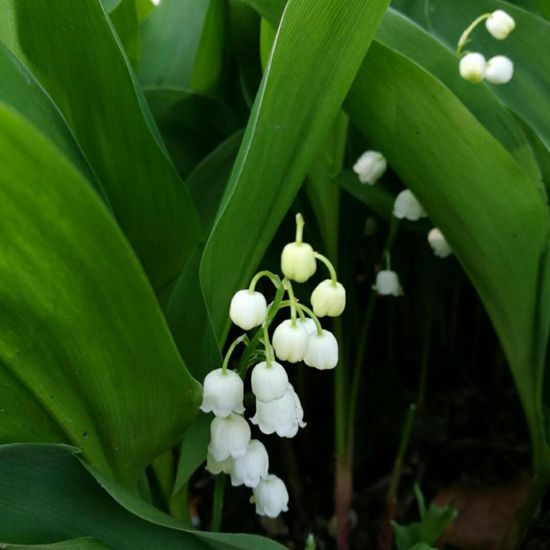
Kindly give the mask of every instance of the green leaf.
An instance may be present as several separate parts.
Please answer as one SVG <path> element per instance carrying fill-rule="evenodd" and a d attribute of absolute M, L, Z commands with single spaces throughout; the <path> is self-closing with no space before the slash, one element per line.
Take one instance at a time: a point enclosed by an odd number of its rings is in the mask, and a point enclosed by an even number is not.
<path fill-rule="evenodd" d="M 549 221 L 545 203 L 537 183 L 529 178 L 507 151 L 485 129 L 441 82 L 401 55 L 378 43 L 371 48 L 345 104 L 351 119 L 366 135 L 373 147 L 384 152 L 394 170 L 419 199 L 435 224 L 441 229 L 476 288 L 492 320 L 509 361 L 528 420 L 537 455 L 542 444 L 540 391 L 537 387 L 538 374 L 542 368 L 541 333 L 547 333 L 548 327 L 540 326 L 537 317 L 540 285 L 542 281 L 539 270 L 548 245 Z M 547 312 L 549 303 L 542 306 Z"/>
<path fill-rule="evenodd" d="M 109 548 L 95 539 L 89 538 L 78 538 L 50 544 L 24 545 L 0 543 L 0 547 L 4 550 L 65 550 L 109 550 Z"/>
<path fill-rule="evenodd" d="M 514 76 L 511 82 L 505 85 L 487 85 L 502 102 L 528 122 L 537 133 L 547 148 L 550 149 L 550 109 L 548 109 L 548 91 L 550 87 L 550 56 L 540 53 L 550 51 L 550 23 L 534 15 L 506 2 L 490 0 L 465 0 L 458 3 L 452 0 L 429 1 L 428 22 L 431 30 L 444 41 L 454 51 L 459 36 L 466 26 L 480 14 L 498 9 L 503 9 L 512 15 L 516 22 L 516 28 L 505 41 L 495 40 L 485 29 L 483 25 L 473 33 L 471 42 L 467 45 L 470 50 L 481 51 L 488 58 L 497 55 L 506 55 L 514 61 Z"/>
<path fill-rule="evenodd" d="M 121 0 L 117 7 L 109 13 L 109 15 L 130 62 L 135 71 L 139 65 L 140 57 L 140 30 L 138 22 L 138 17 L 135 0 Z"/>
<path fill-rule="evenodd" d="M 116 218 L 138 255 L 156 291 L 160 292 L 173 284 L 185 262 L 196 246 L 199 234 L 197 213 L 187 192 L 168 157 L 148 109 L 108 18 L 98 0 L 79 2 L 60 0 L 52 3 L 44 0 L 0 0 L 0 8 L 5 15 L 0 20 L 0 36 L 32 69 L 64 114 L 109 197 Z"/>
<path fill-rule="evenodd" d="M 0 491 L 3 497 L 0 501 L 0 528 L 3 538 L 14 544 L 51 544 L 68 537 L 82 536 L 93 537 L 110 548 L 118 550 L 180 550 L 235 549 L 282 550 L 282 545 L 258 536 L 199 532 L 183 529 L 177 521 L 142 501 L 88 467 L 86 469 L 73 454 L 77 449 L 58 445 L 0 445 Z"/>
<path fill-rule="evenodd" d="M 80 148 L 62 115 L 54 103 L 31 73 L 19 61 L 1 41 L 0 43 L 0 99 L 18 112 L 43 132 L 78 169 L 91 185 L 95 187 L 98 193 L 107 204 L 108 200 L 102 187 L 87 162 Z"/>
<path fill-rule="evenodd" d="M 307 172 L 311 161 L 325 139 L 388 4 L 387 0 L 291 0 L 283 15 L 270 61 L 266 70 L 218 216 L 204 253 L 200 272 L 202 286 L 218 339 L 223 339 L 227 326 L 227 312 L 231 295 L 245 284 L 260 260 L 284 215 L 292 202 Z"/>
<path fill-rule="evenodd" d="M 177 352 L 145 275 L 111 216 L 79 173 L 47 139 L 16 113 L 0 104 L 0 148 L 3 158 L 0 168 L 0 264 L 3 275 L 0 281 L 0 322 L 4 330 L 0 346 L 0 399 L 2 403 L 0 442 L 28 441 L 69 442 L 81 448 L 87 460 L 128 487 L 134 488 L 142 469 L 154 458 L 177 443 L 199 406 L 200 388 L 188 373 Z"/>
<path fill-rule="evenodd" d="M 146 87 L 169 87 L 186 88 L 195 92 L 206 92 L 214 90 L 219 83 L 224 59 L 225 26 L 227 21 L 226 4 L 223 0 L 164 0 L 144 22 L 142 30 L 142 61 L 139 74 L 140 82 Z"/>
<path fill-rule="evenodd" d="M 180 88 L 145 88 L 144 92 L 150 108 L 158 125 L 169 152 L 181 177 L 187 177 L 200 161 L 231 134 L 238 130 L 238 122 L 232 111 L 224 104 L 216 99 L 196 94 Z"/>

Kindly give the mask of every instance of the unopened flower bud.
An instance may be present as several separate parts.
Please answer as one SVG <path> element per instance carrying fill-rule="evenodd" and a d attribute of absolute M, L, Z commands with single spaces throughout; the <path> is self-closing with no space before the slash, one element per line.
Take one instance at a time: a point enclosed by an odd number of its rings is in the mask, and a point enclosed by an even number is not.
<path fill-rule="evenodd" d="M 207 457 L 206 470 L 212 474 L 217 475 L 221 473 L 225 473 L 226 474 L 230 473 L 233 463 L 233 458 L 229 457 L 221 461 L 216 461 L 213 455 L 209 445 L 207 453 Z"/>
<path fill-rule="evenodd" d="M 506 56 L 499 55 L 490 59 L 487 63 L 485 78 L 489 82 L 493 84 L 503 84 L 507 83 L 512 79 L 514 72 L 514 66 L 512 61 Z"/>
<path fill-rule="evenodd" d="M 293 438 L 297 433 L 299 428 L 304 428 L 306 424 L 303 420 L 304 413 L 300 401 L 291 384 L 289 383 L 283 396 L 279 399 L 274 400 L 267 403 L 256 399 L 256 414 L 251 420 L 252 423 L 258 426 L 262 433 L 269 435 L 276 432 L 279 437 Z"/>
<path fill-rule="evenodd" d="M 281 269 L 285 277 L 300 283 L 307 281 L 316 271 L 316 261 L 313 249 L 309 244 L 302 242 L 293 242 L 287 244 L 282 251 L 281 260 Z"/>
<path fill-rule="evenodd" d="M 427 215 L 422 206 L 410 190 L 407 189 L 402 191 L 398 194 L 394 203 L 393 214 L 397 219 L 406 219 L 412 221 L 416 221 Z"/>
<path fill-rule="evenodd" d="M 315 315 L 318 317 L 328 316 L 333 317 L 337 317 L 341 315 L 345 308 L 346 302 L 346 292 L 344 286 L 338 282 L 334 283 L 328 279 L 318 284 L 312 293 L 311 298 L 311 302 Z"/>
<path fill-rule="evenodd" d="M 309 335 L 309 340 L 308 351 L 304 361 L 308 366 L 322 370 L 332 369 L 338 364 L 338 344 L 336 339 L 332 333 L 327 330 L 323 329 L 322 334 L 319 334 L 315 331 Z"/>
<path fill-rule="evenodd" d="M 479 83 L 484 79 L 486 70 L 486 61 L 483 55 L 479 53 L 470 53 L 461 58 L 459 65 L 459 71 L 461 76 L 466 80 L 475 83 Z"/>
<path fill-rule="evenodd" d="M 228 370 L 224 372 L 223 369 L 219 368 L 210 372 L 205 378 L 203 388 L 203 401 L 200 408 L 204 413 L 212 412 L 217 416 L 225 417 L 234 412 L 239 414 L 244 412 L 243 400 L 244 388 L 243 382 L 239 375 L 234 371 Z"/>
<path fill-rule="evenodd" d="M 267 312 L 267 304 L 265 298 L 261 293 L 244 289 L 237 292 L 232 298 L 230 306 L 230 317 L 234 324 L 247 331 L 262 324 L 266 318 Z"/>
<path fill-rule="evenodd" d="M 245 455 L 251 435 L 250 427 L 247 421 L 241 416 L 234 414 L 224 417 L 216 417 L 212 420 L 210 428 L 211 438 L 209 449 L 215 461 L 220 462 L 226 460 L 229 456 L 234 458 Z"/>
<path fill-rule="evenodd" d="M 509 14 L 502 10 L 493 11 L 486 21 L 485 25 L 490 34 L 495 38 L 499 40 L 505 39 L 515 28 L 515 21 Z"/>
<path fill-rule="evenodd" d="M 261 481 L 253 490 L 253 496 L 250 500 L 255 503 L 256 513 L 261 516 L 266 516 L 272 518 L 276 518 L 282 512 L 288 511 L 288 505 L 289 497 L 288 492 L 284 483 L 280 478 L 270 473 L 266 478 Z"/>
<path fill-rule="evenodd" d="M 380 152 L 374 151 L 366 151 L 361 155 L 353 166 L 353 170 L 358 176 L 361 183 L 373 184 L 385 173 L 387 166 L 387 162 L 385 157 Z"/>
<path fill-rule="evenodd" d="M 441 231 L 437 228 L 433 228 L 428 234 L 428 241 L 435 255 L 439 257 L 444 258 L 450 255 L 452 251 L 449 245 Z"/>
<path fill-rule="evenodd" d="M 233 459 L 230 471 L 232 485 L 237 486 L 244 485 L 250 488 L 256 487 L 263 478 L 267 477 L 268 473 L 269 461 L 268 454 L 263 443 L 257 440 L 250 440 L 246 454 L 240 457 Z"/>
<path fill-rule="evenodd" d="M 398 275 L 394 271 L 386 270 L 382 270 L 377 273 L 375 286 L 373 284 L 373 289 L 377 291 L 381 295 L 388 295 L 399 296 L 404 295 L 399 281 Z"/>
<path fill-rule="evenodd" d="M 308 334 L 305 328 L 296 321 L 293 327 L 292 320 L 285 320 L 276 328 L 273 334 L 272 341 L 273 348 L 278 359 L 294 363 L 302 361 L 306 353 L 308 344 Z"/>
<path fill-rule="evenodd" d="M 265 361 L 256 365 L 252 372 L 251 380 L 252 390 L 256 398 L 264 402 L 269 402 L 281 398 L 287 389 L 288 383 L 288 376 L 285 369 L 278 363 L 272 360 L 270 368 Z"/>

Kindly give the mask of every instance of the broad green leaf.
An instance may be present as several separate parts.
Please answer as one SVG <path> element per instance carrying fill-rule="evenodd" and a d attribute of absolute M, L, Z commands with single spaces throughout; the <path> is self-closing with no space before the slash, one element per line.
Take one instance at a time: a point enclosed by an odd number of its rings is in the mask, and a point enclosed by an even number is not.
<path fill-rule="evenodd" d="M 140 30 L 138 22 L 138 17 L 135 0 L 121 0 L 117 7 L 109 13 L 109 15 L 130 62 L 135 71 L 139 65 L 140 57 Z"/>
<path fill-rule="evenodd" d="M 0 399 L 2 403 L 0 442 L 28 441 L 69 442 L 82 449 L 86 458 L 100 470 L 133 489 L 142 470 L 154 458 L 175 444 L 198 409 L 200 388 L 187 371 L 178 354 L 144 273 L 111 216 L 73 165 L 42 135 L 16 113 L 0 104 L 0 251 L 0 292 L 2 337 L 0 341 Z"/>
<path fill-rule="evenodd" d="M 234 114 L 226 105 L 216 99 L 196 94 L 180 88 L 145 88 L 144 92 L 150 108 L 160 130 L 169 152 L 181 177 L 187 177 L 191 171 L 198 163 L 231 134 L 238 129 L 238 123 Z"/>
<path fill-rule="evenodd" d="M 339 109 L 388 4 L 387 0 L 291 0 L 286 8 L 276 36 L 275 43 L 218 216 L 204 253 L 200 273 L 203 290 L 218 339 L 223 339 L 227 326 L 227 312 L 231 295 L 245 284 L 260 260 L 299 188 Z"/>
<path fill-rule="evenodd" d="M 0 501 L 0 529 L 3 539 L 15 544 L 51 544 L 70 537 L 93 537 L 108 547 L 117 550 L 149 550 L 153 549 L 172 550 L 227 550 L 280 550 L 283 546 L 259 536 L 200 532 L 182 529 L 177 521 L 135 497 L 96 472 L 85 468 L 73 454 L 76 449 L 67 446 L 53 445 L 0 445 L 0 491 L 3 497 Z"/>
<path fill-rule="evenodd" d="M 423 204 L 434 224 L 440 227 L 477 290 L 492 320 L 509 361 L 528 420 L 537 454 L 542 440 L 540 431 L 541 419 L 540 389 L 536 387 L 541 365 L 539 330 L 547 333 L 548 327 L 539 326 L 537 318 L 540 285 L 542 281 L 539 270 L 548 246 L 549 222 L 545 203 L 536 182 L 529 178 L 509 154 L 438 80 L 398 53 L 379 44 L 372 46 L 345 104 L 351 119 L 366 135 L 373 147 L 384 152 L 392 167 Z"/>
<path fill-rule="evenodd" d="M 146 87 L 169 87 L 186 88 L 195 92 L 206 92 L 214 90 L 219 82 L 223 65 L 224 55 L 225 28 L 227 20 L 226 5 L 225 0 L 164 0 L 144 22 L 142 29 L 142 61 L 139 73 L 140 82 Z"/>
<path fill-rule="evenodd" d="M 72 133 L 59 110 L 35 78 L 0 41 L 0 100 L 16 110 L 39 129 L 69 158 L 91 185 L 95 187 L 98 193 L 107 204 L 108 200 L 101 185 L 92 171 Z"/>
<path fill-rule="evenodd" d="M 498 9 L 502 9 L 510 13 L 516 21 L 516 27 L 506 40 L 500 41 L 494 39 L 485 29 L 483 25 L 473 33 L 468 49 L 482 52 L 488 58 L 497 55 L 506 55 L 514 61 L 514 76 L 511 82 L 505 85 L 488 85 L 493 93 L 506 105 L 529 123 L 549 150 L 550 148 L 550 109 L 548 109 L 548 91 L 550 87 L 550 56 L 543 53 L 550 51 L 550 23 L 522 9 L 505 2 L 493 0 L 462 0 L 458 2 L 451 0 L 429 0 L 428 21 L 431 30 L 444 41 L 453 50 L 462 31 L 480 14 Z"/>
<path fill-rule="evenodd" d="M 0 20 L 0 37 L 32 70 L 61 109 L 109 197 L 115 216 L 141 261 L 156 291 L 161 292 L 172 284 L 197 243 L 199 231 L 196 211 L 189 195 L 168 158 L 157 130 L 109 20 L 98 0 L 75 2 L 71 0 L 0 0 L 3 16 Z"/>
<path fill-rule="evenodd" d="M 83 550 L 109 550 L 109 548 L 102 543 L 94 539 L 86 537 L 58 542 L 55 542 L 51 544 L 22 545 L 16 544 L 0 543 L 0 547 L 4 550 Z"/>

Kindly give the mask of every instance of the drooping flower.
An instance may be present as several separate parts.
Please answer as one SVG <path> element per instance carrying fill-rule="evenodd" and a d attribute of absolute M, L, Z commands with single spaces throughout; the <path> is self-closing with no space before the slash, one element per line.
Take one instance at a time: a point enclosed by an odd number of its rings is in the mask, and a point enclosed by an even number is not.
<path fill-rule="evenodd" d="M 373 184 L 385 173 L 387 166 L 387 162 L 385 157 L 379 152 L 371 150 L 363 153 L 357 160 L 353 167 L 353 171 L 357 174 L 361 183 Z"/>
<path fill-rule="evenodd" d="M 344 311 L 346 303 L 346 292 L 344 286 L 338 282 L 334 283 L 328 279 L 318 284 L 312 293 L 311 298 L 311 302 L 315 315 L 319 317 L 327 316 L 334 317 L 340 316 Z"/>
<path fill-rule="evenodd" d="M 403 291 L 401 287 L 397 273 L 390 270 L 382 270 L 377 273 L 375 285 L 373 285 L 373 289 L 377 291 L 381 295 L 388 295 L 399 296 L 403 295 Z"/>
<path fill-rule="evenodd" d="M 306 365 L 321 370 L 333 369 L 338 364 L 338 344 L 336 339 L 332 333 L 327 330 L 323 329 L 322 334 L 318 334 L 317 331 L 310 333 L 309 340 L 308 351 L 305 358 Z"/>
<path fill-rule="evenodd" d="M 256 399 L 256 414 L 251 420 L 252 423 L 258 426 L 263 433 L 269 435 L 276 432 L 279 437 L 293 438 L 297 433 L 299 428 L 304 428 L 306 424 L 303 420 L 304 413 L 300 401 L 291 384 L 289 383 L 285 392 L 281 398 L 267 403 Z"/>
<path fill-rule="evenodd" d="M 253 490 L 253 496 L 250 500 L 255 503 L 256 511 L 257 515 L 273 518 L 277 517 L 282 512 L 288 511 L 288 505 L 289 497 L 288 492 L 284 483 L 280 478 L 270 473 L 266 478 L 261 481 Z"/>
<path fill-rule="evenodd" d="M 256 487 L 260 482 L 264 478 L 268 475 L 269 459 L 264 444 L 257 440 L 250 440 L 246 454 L 240 457 L 233 459 L 230 471 L 232 486 L 244 485 L 250 488 Z"/>
<path fill-rule="evenodd" d="M 427 215 L 422 206 L 410 190 L 407 189 L 400 192 L 395 199 L 393 210 L 393 215 L 399 219 L 406 219 L 412 221 L 416 221 Z"/>
<path fill-rule="evenodd" d="M 234 371 L 228 370 L 224 372 L 222 368 L 211 371 L 205 378 L 203 388 L 203 401 L 200 408 L 204 413 L 212 412 L 217 416 L 225 417 L 234 412 L 240 414 L 244 412 L 243 398 L 244 390 L 243 382 L 239 375 Z"/>
<path fill-rule="evenodd" d="M 485 78 L 489 82 L 493 84 L 503 84 L 507 83 L 512 79 L 514 72 L 514 66 L 512 61 L 507 56 L 499 55 L 490 59 L 487 63 Z"/>
<path fill-rule="evenodd" d="M 281 270 L 288 279 L 301 283 L 306 281 L 316 272 L 316 261 L 313 248 L 308 244 L 304 242 L 291 242 L 284 246 L 281 256 Z"/>
<path fill-rule="evenodd" d="M 486 69 L 486 61 L 484 56 L 479 53 L 470 53 L 461 58 L 459 65 L 459 71 L 461 76 L 466 80 L 474 83 L 478 83 L 484 80 Z"/>
<path fill-rule="evenodd" d="M 247 289 L 243 289 L 238 291 L 232 298 L 230 306 L 230 317 L 234 324 L 247 331 L 262 324 L 266 318 L 267 312 L 267 304 L 265 298 L 261 293 Z"/>
<path fill-rule="evenodd" d="M 284 367 L 275 361 L 271 361 L 271 366 L 268 367 L 266 362 L 258 363 L 253 369 L 251 379 L 252 390 L 257 399 L 264 402 L 269 402 L 281 398 L 285 392 L 288 384 L 288 376 Z"/>
<path fill-rule="evenodd" d="M 251 435 L 249 423 L 241 416 L 233 413 L 226 417 L 216 417 L 212 420 L 210 428 L 211 439 L 209 449 L 215 461 L 221 462 L 230 457 L 236 458 L 245 454 L 247 450 Z"/>
<path fill-rule="evenodd" d="M 499 40 L 505 39 L 514 29 L 516 25 L 514 19 L 506 12 L 502 10 L 496 10 L 488 17 L 485 23 L 488 32 L 495 38 Z"/>
<path fill-rule="evenodd" d="M 439 257 L 444 258 L 450 255 L 452 251 L 449 245 L 441 231 L 437 228 L 433 228 L 428 234 L 428 241 L 435 255 Z"/>
<path fill-rule="evenodd" d="M 226 474 L 230 473 L 233 463 L 233 459 L 231 456 L 221 461 L 216 461 L 213 456 L 209 445 L 207 453 L 207 457 L 206 470 L 212 474 L 217 475 L 221 473 L 225 473 Z"/>
<path fill-rule="evenodd" d="M 278 359 L 294 363 L 302 361 L 306 353 L 308 344 L 308 334 L 305 328 L 296 321 L 292 325 L 292 320 L 286 320 L 277 326 L 273 334 L 272 343 L 275 353 Z"/>

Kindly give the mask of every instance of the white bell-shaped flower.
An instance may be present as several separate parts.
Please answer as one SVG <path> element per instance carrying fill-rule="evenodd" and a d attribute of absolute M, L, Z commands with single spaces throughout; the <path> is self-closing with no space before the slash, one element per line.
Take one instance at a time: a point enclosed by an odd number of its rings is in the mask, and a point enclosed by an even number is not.
<path fill-rule="evenodd" d="M 233 459 L 230 472 L 232 485 L 237 486 L 244 485 L 250 488 L 256 487 L 260 482 L 264 478 L 268 475 L 269 461 L 268 454 L 263 443 L 257 440 L 250 440 L 246 454 L 240 457 Z"/>
<path fill-rule="evenodd" d="M 441 231 L 437 228 L 433 228 L 428 234 L 428 241 L 435 255 L 439 257 L 444 258 L 450 255 L 452 251 L 449 245 Z"/>
<path fill-rule="evenodd" d="M 238 374 L 234 371 L 228 370 L 224 373 L 223 369 L 219 368 L 210 372 L 205 378 L 203 386 L 203 401 L 200 408 L 205 413 L 212 412 L 217 416 L 225 417 L 233 412 L 241 414 L 245 411 L 243 403 L 244 385 L 242 380 Z"/>
<path fill-rule="evenodd" d="M 499 55 L 490 59 L 487 63 L 485 78 L 489 82 L 493 84 L 503 84 L 507 83 L 512 79 L 514 72 L 514 66 L 512 61 L 507 56 Z"/>
<path fill-rule="evenodd" d="M 302 242 L 294 242 L 286 244 L 281 255 L 281 270 L 288 279 L 301 283 L 306 281 L 316 272 L 316 261 L 313 248 L 309 244 Z"/>
<path fill-rule="evenodd" d="M 241 416 L 232 413 L 226 417 L 216 417 L 211 421 L 210 429 L 211 439 L 209 449 L 215 461 L 220 462 L 230 457 L 236 458 L 245 454 L 247 450 L 251 435 L 250 427 L 247 421 Z"/>
<path fill-rule="evenodd" d="M 466 80 L 474 83 L 478 83 L 484 80 L 486 69 L 486 61 L 483 55 L 479 53 L 470 53 L 461 58 L 459 65 L 459 71 L 461 76 Z"/>
<path fill-rule="evenodd" d="M 288 384 L 288 376 L 284 367 L 275 361 L 271 361 L 271 365 L 269 368 L 266 362 L 262 362 L 256 365 L 252 371 L 251 380 L 252 390 L 256 398 L 264 402 L 269 402 L 281 398 L 285 392 Z"/>
<path fill-rule="evenodd" d="M 213 455 L 209 445 L 207 455 L 206 470 L 214 475 L 217 475 L 221 473 L 229 474 L 231 470 L 233 463 L 233 458 L 229 457 L 221 461 L 216 461 Z"/>
<path fill-rule="evenodd" d="M 304 318 L 299 318 L 297 322 L 301 326 L 305 329 L 308 334 L 312 334 L 311 333 L 316 331 L 316 325 L 312 318 L 306 317 Z"/>
<path fill-rule="evenodd" d="M 250 501 L 255 503 L 256 513 L 261 516 L 266 516 L 272 518 L 276 518 L 282 512 L 288 511 L 288 507 L 289 497 L 288 492 L 284 483 L 280 478 L 270 473 L 266 478 L 261 481 L 253 490 L 253 496 Z"/>
<path fill-rule="evenodd" d="M 377 291 L 378 294 L 383 295 L 388 295 L 399 296 L 403 295 L 403 291 L 401 287 L 397 273 L 390 270 L 382 270 L 377 273 L 375 285 L 373 285 L 373 289 Z"/>
<path fill-rule="evenodd" d="M 387 162 L 385 157 L 379 152 L 370 150 L 363 153 L 354 164 L 353 170 L 358 176 L 361 183 L 373 184 L 383 175 L 387 168 Z"/>
<path fill-rule="evenodd" d="M 292 320 L 286 320 L 277 326 L 273 334 L 272 341 L 273 348 L 278 359 L 294 363 L 302 361 L 306 353 L 308 344 L 308 334 L 305 328 L 296 321 L 293 327 Z"/>
<path fill-rule="evenodd" d="M 412 221 L 416 221 L 427 215 L 421 204 L 410 190 L 407 189 L 400 192 L 395 199 L 393 210 L 393 215 L 399 219 L 406 219 Z"/>
<path fill-rule="evenodd" d="M 333 369 L 338 364 L 338 344 L 336 339 L 332 333 L 324 329 L 321 335 L 315 331 L 309 335 L 309 340 L 308 351 L 305 358 L 306 365 L 321 370 Z"/>
<path fill-rule="evenodd" d="M 247 331 L 262 324 L 266 318 L 267 312 L 267 304 L 265 298 L 261 293 L 247 289 L 243 289 L 238 291 L 232 298 L 230 306 L 230 317 L 234 324 Z"/>
<path fill-rule="evenodd" d="M 344 286 L 338 282 L 334 283 L 328 279 L 318 284 L 312 293 L 311 298 L 311 302 L 315 315 L 318 317 L 328 316 L 333 317 L 337 317 L 341 315 L 345 308 L 346 302 L 346 292 Z"/>
<path fill-rule="evenodd" d="M 505 39 L 514 29 L 516 25 L 514 19 L 506 12 L 502 10 L 496 10 L 488 17 L 485 23 L 487 29 L 493 37 L 499 40 Z"/>
<path fill-rule="evenodd" d="M 276 432 L 279 437 L 293 438 L 297 433 L 299 428 L 304 428 L 306 424 L 303 420 L 304 413 L 300 401 L 290 382 L 287 386 L 287 390 L 281 398 L 267 403 L 256 399 L 256 414 L 250 421 L 257 426 L 266 436 Z"/>

